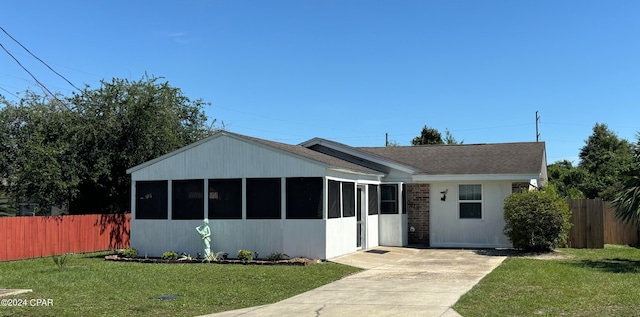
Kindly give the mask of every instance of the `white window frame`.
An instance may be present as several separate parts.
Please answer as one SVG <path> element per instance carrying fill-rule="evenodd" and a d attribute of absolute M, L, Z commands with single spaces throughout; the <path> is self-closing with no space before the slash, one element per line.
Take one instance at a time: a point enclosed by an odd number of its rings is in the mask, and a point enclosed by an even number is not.
<path fill-rule="evenodd" d="M 458 199 L 457 204 L 458 208 L 458 219 L 463 220 L 482 220 L 484 216 L 484 203 L 483 201 L 484 197 L 483 186 L 484 185 L 480 184 L 475 183 L 477 184 L 458 184 Z M 479 218 L 471 218 L 461 217 L 461 208 L 460 208 L 462 203 L 480 203 L 480 210 L 481 214 Z M 460 199 L 460 190 L 461 186 L 480 186 L 480 200 L 464 200 Z"/>

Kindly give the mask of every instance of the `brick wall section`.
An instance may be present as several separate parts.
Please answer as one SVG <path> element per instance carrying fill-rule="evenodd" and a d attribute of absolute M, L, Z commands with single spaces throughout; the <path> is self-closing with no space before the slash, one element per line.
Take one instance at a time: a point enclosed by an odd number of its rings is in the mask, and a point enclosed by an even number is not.
<path fill-rule="evenodd" d="M 411 244 L 422 244 L 429 245 L 429 203 L 430 189 L 429 184 L 407 184 L 407 205 L 408 227 L 414 226 L 416 231 L 412 233 L 409 229 L 408 236 L 408 242 Z"/>

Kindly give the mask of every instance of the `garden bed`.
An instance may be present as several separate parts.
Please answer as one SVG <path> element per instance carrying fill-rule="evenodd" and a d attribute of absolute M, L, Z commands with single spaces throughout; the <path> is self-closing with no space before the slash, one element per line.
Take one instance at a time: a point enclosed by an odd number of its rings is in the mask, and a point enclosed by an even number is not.
<path fill-rule="evenodd" d="M 281 265 L 304 266 L 319 263 L 320 261 L 316 259 L 300 258 L 301 257 L 276 261 L 262 260 L 255 260 L 247 261 L 235 259 L 230 259 L 207 262 L 205 259 L 182 259 L 170 260 L 159 258 L 145 257 L 147 258 L 136 258 L 122 257 L 118 255 L 108 255 L 104 257 L 106 261 L 127 262 L 147 263 L 158 264 L 185 264 L 200 263 L 223 264 L 257 265 Z"/>

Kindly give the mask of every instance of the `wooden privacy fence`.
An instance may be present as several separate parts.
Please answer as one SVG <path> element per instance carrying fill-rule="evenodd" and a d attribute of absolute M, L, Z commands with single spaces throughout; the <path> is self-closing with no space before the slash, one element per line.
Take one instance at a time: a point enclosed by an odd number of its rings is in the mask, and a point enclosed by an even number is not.
<path fill-rule="evenodd" d="M 614 210 L 608 203 L 598 199 L 569 199 L 568 201 L 572 214 L 571 221 L 572 227 L 569 233 L 569 237 L 568 246 L 574 248 L 604 248 L 604 244 L 624 244 L 629 245 L 638 243 L 638 231 L 634 226 L 618 221 L 615 217 Z"/>
<path fill-rule="evenodd" d="M 129 247 L 130 214 L 100 214 L 96 215 L 37 216 L 33 217 L 6 217 L 0 218 L 0 261 L 5 261 L 41 257 L 73 252 L 89 252 Z"/>

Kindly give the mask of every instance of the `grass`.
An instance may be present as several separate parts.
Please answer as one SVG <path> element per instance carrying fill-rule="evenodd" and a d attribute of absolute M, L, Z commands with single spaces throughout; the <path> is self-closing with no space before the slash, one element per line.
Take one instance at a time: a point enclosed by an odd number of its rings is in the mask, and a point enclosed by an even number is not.
<path fill-rule="evenodd" d="M 569 256 L 565 259 L 547 260 L 518 257 L 509 257 L 504 262 L 457 302 L 453 308 L 465 317 L 482 316 L 637 316 L 640 311 L 640 250 L 626 246 L 608 245 L 603 249 L 564 249 L 558 250 Z"/>
<path fill-rule="evenodd" d="M 206 314 L 276 302 L 336 280 L 361 270 L 353 267 L 332 263 L 324 263 L 307 266 L 273 266 L 198 264 L 147 264 L 104 261 L 106 253 L 71 256 L 64 267 L 57 267 L 50 258 L 35 259 L 0 263 L 0 288 L 21 289 L 34 289 L 29 293 L 1 298 L 38 299 L 52 299 L 54 305 L 50 307 L 0 307 L 0 316 L 190 316 Z M 153 297 L 170 294 L 182 296 L 178 299 L 162 301 Z"/>

